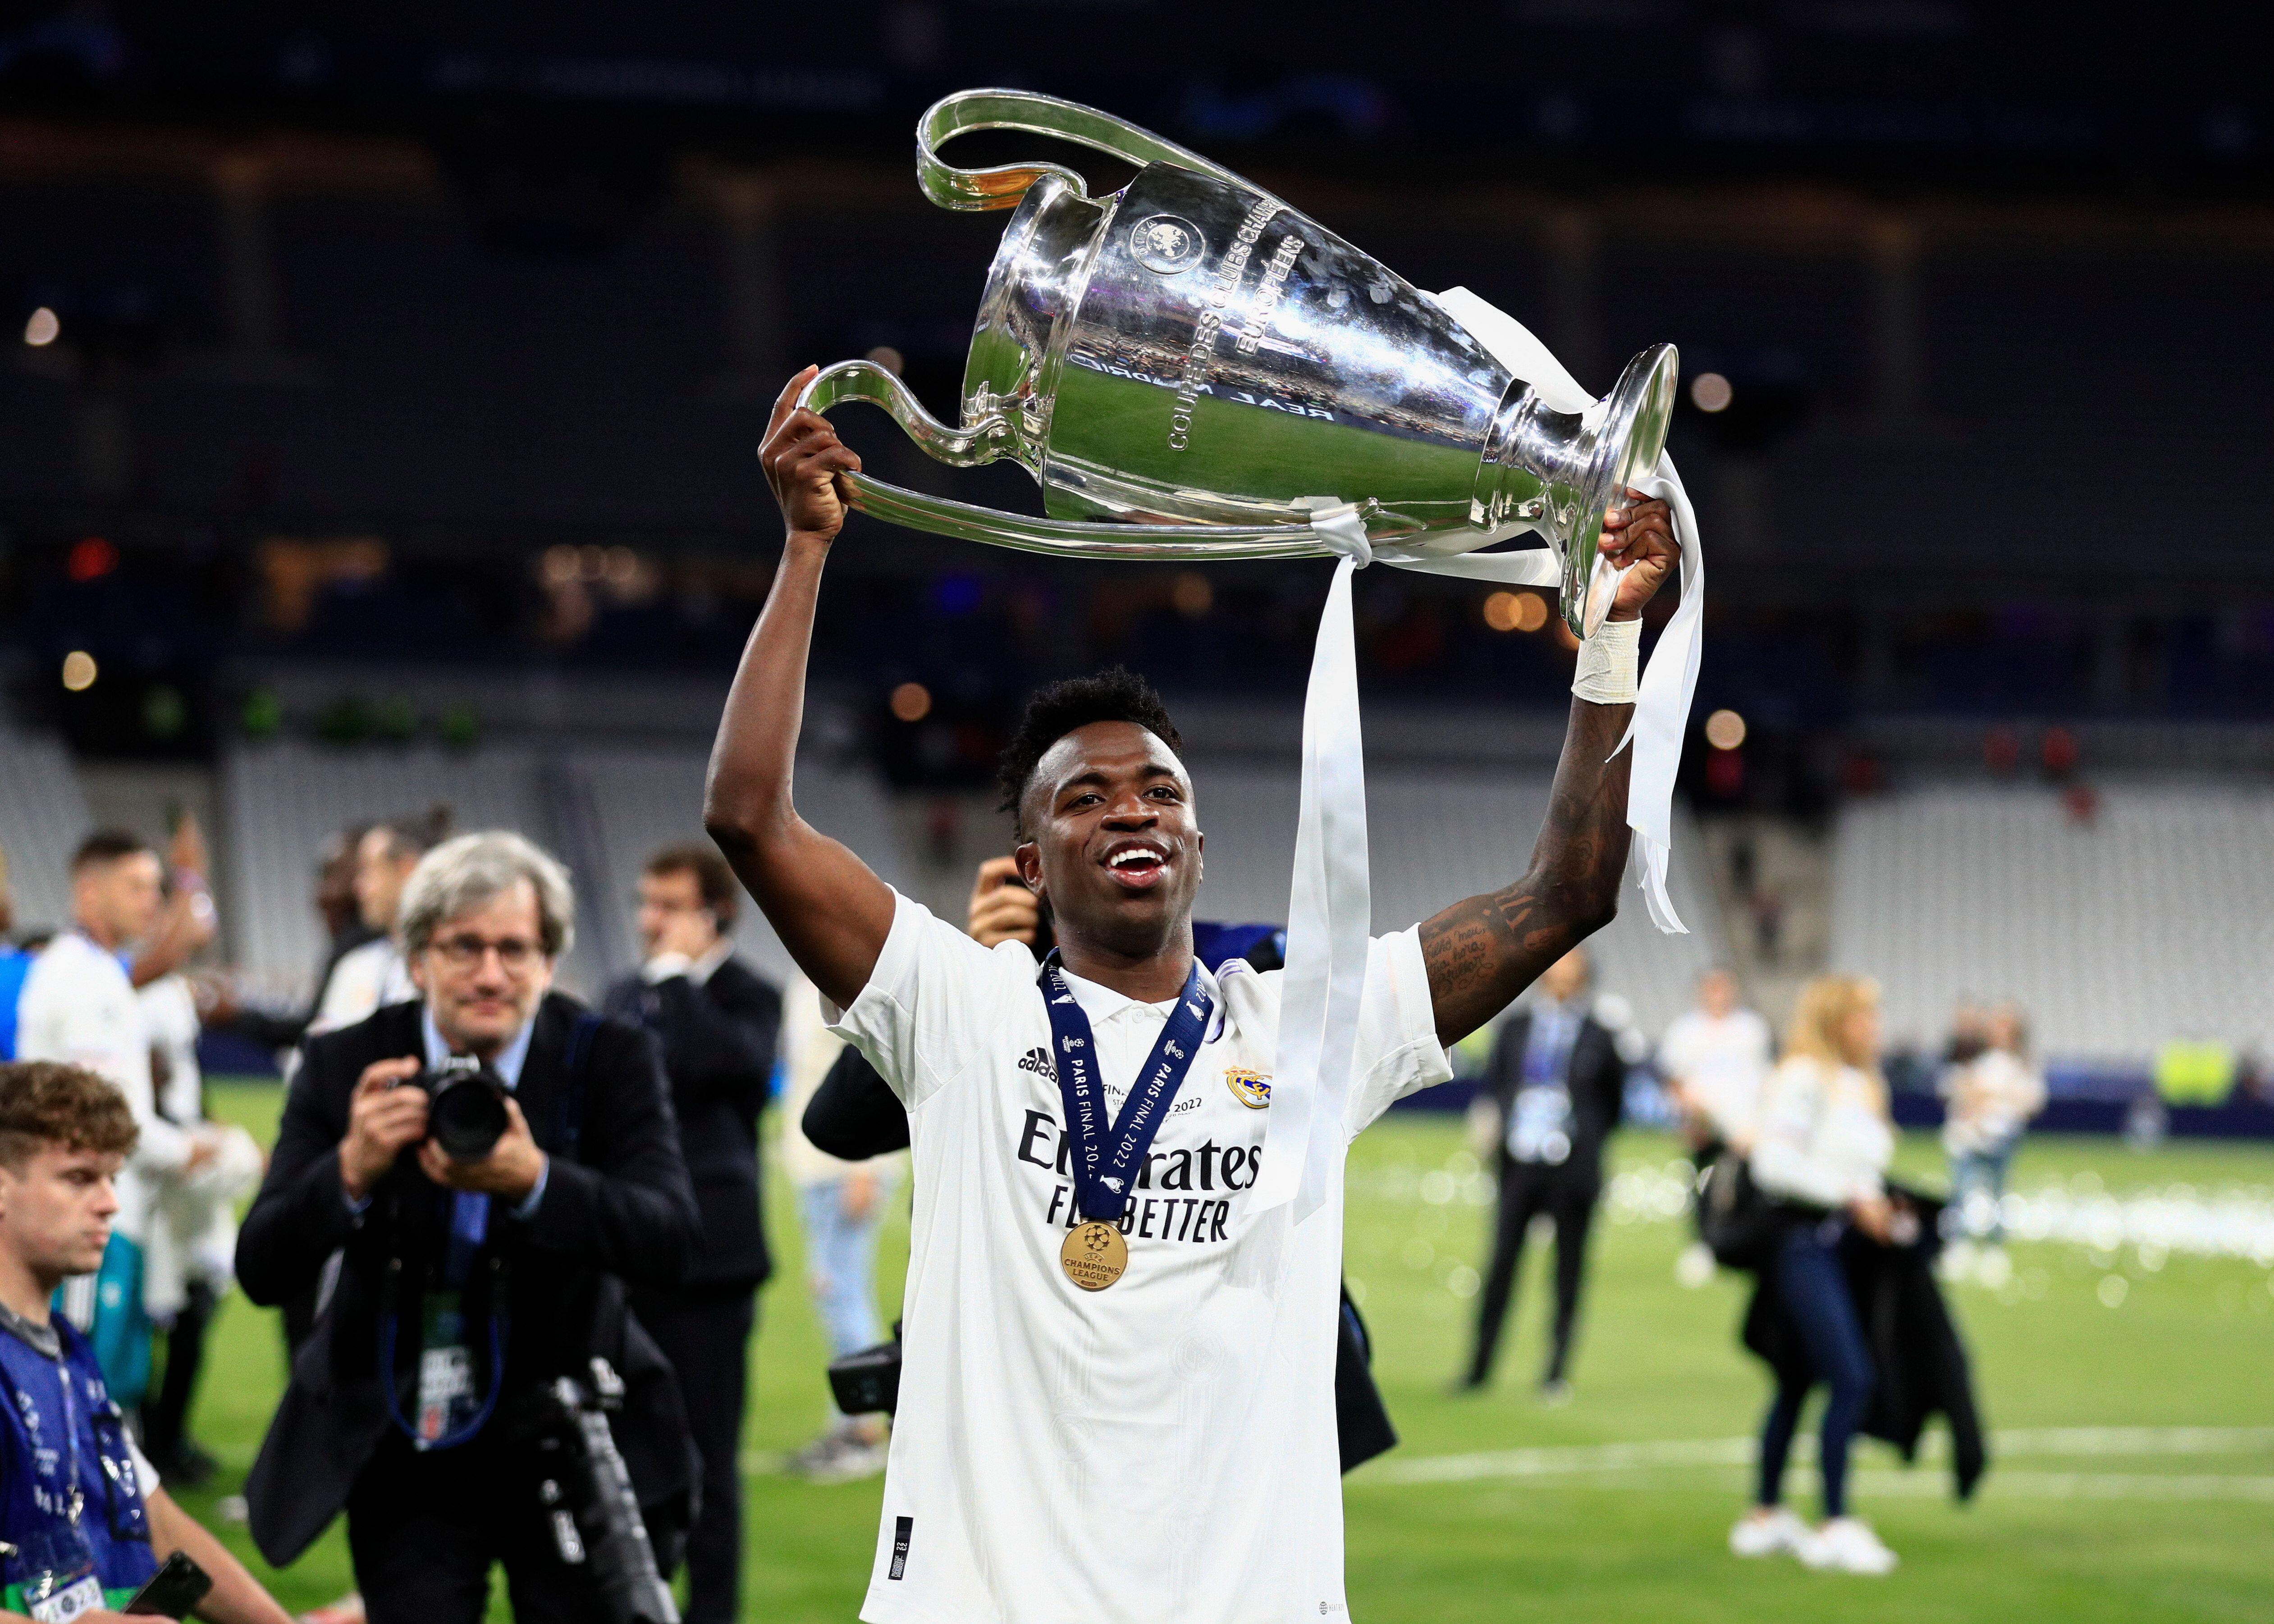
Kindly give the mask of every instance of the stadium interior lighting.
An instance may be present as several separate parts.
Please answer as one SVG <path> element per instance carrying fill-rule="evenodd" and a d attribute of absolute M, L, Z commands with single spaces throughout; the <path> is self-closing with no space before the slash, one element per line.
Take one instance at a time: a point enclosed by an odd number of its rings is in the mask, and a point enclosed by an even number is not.
<path fill-rule="evenodd" d="M 1178 575 L 1171 590 L 1171 603 L 1178 612 L 1187 618 L 1196 619 L 1207 614 L 1214 603 L 1212 588 L 1206 576 L 1197 572 L 1187 571 Z"/>
<path fill-rule="evenodd" d="M 35 309 L 27 320 L 24 331 L 24 342 L 30 347 L 45 347 L 53 343 L 60 335 L 60 320 L 53 310 L 44 305 Z"/>
<path fill-rule="evenodd" d="M 1491 629 L 1501 632 L 1532 633 L 1546 624 L 1547 612 L 1543 599 L 1536 593 L 1502 590 L 1492 593 L 1486 599 L 1483 611 L 1485 621 Z"/>
<path fill-rule="evenodd" d="M 892 714 L 900 722 L 911 724 L 920 721 L 929 715 L 932 708 L 932 696 L 922 684 L 911 680 L 898 685 L 892 692 L 889 702 Z"/>
<path fill-rule="evenodd" d="M 1734 391 L 1729 380 L 1720 372 L 1707 372 L 1699 374 L 1692 380 L 1690 392 L 1691 402 L 1699 411 L 1708 414 L 1720 413 L 1732 403 Z"/>
<path fill-rule="evenodd" d="M 1740 714 L 1732 710 L 1721 709 L 1711 713 L 1705 725 L 1705 733 L 1709 744 L 1718 750 L 1732 751 L 1742 746 L 1747 735 L 1747 725 Z"/>
<path fill-rule="evenodd" d="M 903 375 L 905 363 L 901 351 L 890 345 L 878 345 L 868 351 L 866 358 L 896 377 Z"/>
<path fill-rule="evenodd" d="M 85 650 L 72 650 L 65 656 L 62 665 L 61 680 L 64 689 L 75 693 L 84 691 L 94 683 L 99 673 L 96 660 Z"/>

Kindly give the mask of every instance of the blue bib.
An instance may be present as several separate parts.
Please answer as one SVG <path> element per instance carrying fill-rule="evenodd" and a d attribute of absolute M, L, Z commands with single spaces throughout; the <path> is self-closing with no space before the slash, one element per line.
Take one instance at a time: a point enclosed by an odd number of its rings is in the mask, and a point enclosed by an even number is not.
<path fill-rule="evenodd" d="M 0 1607 L 34 1616 L 67 1617 L 78 1609 L 70 1594 L 101 1589 L 101 1605 L 118 1610 L 156 1571 L 145 1501 L 118 1408 L 111 1400 L 93 1350 L 70 1322 L 56 1316 L 63 1357 L 52 1360 L 13 1335 L 0 1330 L 0 1538 L 16 1550 L 5 1559 Z"/>

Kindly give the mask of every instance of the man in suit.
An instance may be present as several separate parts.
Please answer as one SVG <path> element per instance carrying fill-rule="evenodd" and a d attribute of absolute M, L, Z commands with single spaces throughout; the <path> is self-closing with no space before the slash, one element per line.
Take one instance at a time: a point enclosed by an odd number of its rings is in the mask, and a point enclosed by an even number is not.
<path fill-rule="evenodd" d="M 1627 1069 L 1615 1033 L 1586 1007 L 1590 966 L 1584 949 L 1574 949 L 1541 974 L 1538 997 L 1517 1008 L 1499 1026 L 1485 1081 L 1494 1132 L 1499 1195 L 1493 1253 L 1480 1299 L 1474 1353 L 1463 1386 L 1481 1389 L 1489 1379 L 1514 1289 L 1527 1231 L 1533 1218 L 1545 1213 L 1555 1224 L 1555 1307 L 1549 1357 L 1540 1386 L 1542 1400 L 1555 1404 L 1569 1399 L 1567 1372 L 1585 1267 L 1587 1237 L 1601 1187 L 1600 1156 L 1605 1139 L 1620 1119 Z"/>
<path fill-rule="evenodd" d="M 574 899 L 562 866 L 519 835 L 491 831 L 444 843 L 422 860 L 405 887 L 397 929 L 418 997 L 311 1041 L 287 1102 L 270 1168 L 240 1234 L 237 1272 L 249 1298 L 273 1305 L 315 1281 L 336 1250 L 339 1274 L 246 1485 L 254 1539 L 273 1564 L 289 1563 L 345 1507 L 355 1574 L 373 1624 L 474 1624 L 485 1615 L 491 1564 L 503 1562 L 517 1619 L 563 1622 L 598 1617 L 592 1576 L 563 1560 L 541 1495 L 532 1418 L 546 1384 L 563 1375 L 589 1380 L 591 1358 L 608 1359 L 629 1390 L 614 1427 L 643 1505 L 651 1511 L 692 1488 L 691 1452 L 666 1365 L 623 1307 L 624 1282 L 674 1281 L 690 1264 L 698 1218 L 658 1055 L 646 1033 L 590 1015 L 549 989 L 571 936 Z M 501 1087 L 505 1129 L 487 1154 L 454 1159 L 429 1132 L 429 1094 L 412 1079 L 455 1063 L 479 1062 L 482 1086 Z"/>
<path fill-rule="evenodd" d="M 757 1119 L 770 1090 L 781 1008 L 779 993 L 733 955 L 732 928 L 741 891 L 723 859 L 709 845 L 666 847 L 650 859 L 639 881 L 638 928 L 646 954 L 642 969 L 612 987 L 603 1005 L 608 1014 L 646 1027 L 659 1041 L 701 1218 L 701 1238 L 687 1280 L 674 1287 L 644 1287 L 633 1296 L 635 1312 L 673 1364 L 704 1462 L 701 1515 L 688 1542 L 689 1624 L 727 1624 L 739 1614 L 741 1507 L 739 1452 L 757 1289 L 772 1273 L 762 1221 Z"/>

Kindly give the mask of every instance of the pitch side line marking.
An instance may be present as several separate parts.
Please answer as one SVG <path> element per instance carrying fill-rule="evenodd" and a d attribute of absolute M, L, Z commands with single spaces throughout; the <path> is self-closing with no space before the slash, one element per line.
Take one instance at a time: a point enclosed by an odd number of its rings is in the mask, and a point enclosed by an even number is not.
<path fill-rule="evenodd" d="M 1756 1440 L 1747 1436 L 1709 1440 L 1658 1440 L 1529 1448 L 1387 1461 L 1359 1474 L 1361 1481 L 1403 1484 L 1514 1479 L 1665 1466 L 1744 1466 L 1755 1460 Z M 2008 1430 L 1992 1434 L 1990 1447 L 1993 1461 L 2022 1457 L 2107 1457 L 2232 1455 L 2274 1452 L 2274 1427 L 2067 1427 Z M 1922 1456 L 1939 1459 L 1943 1452 L 1940 1433 L 1931 1435 Z M 1811 1459 L 1812 1440 L 1796 1440 L 1796 1459 Z M 2274 1483 L 2274 1479 L 2215 1477 L 2203 1480 L 2224 1484 Z M 1997 1479 L 2010 1487 L 2024 1474 L 1999 1471 Z M 2140 1481 L 2181 1483 L 2193 1479 L 2151 1478 Z M 2105 1482 L 2124 1481 L 2120 1475 L 2104 1475 Z M 2036 1474 L 2047 1479 L 2074 1475 Z"/>

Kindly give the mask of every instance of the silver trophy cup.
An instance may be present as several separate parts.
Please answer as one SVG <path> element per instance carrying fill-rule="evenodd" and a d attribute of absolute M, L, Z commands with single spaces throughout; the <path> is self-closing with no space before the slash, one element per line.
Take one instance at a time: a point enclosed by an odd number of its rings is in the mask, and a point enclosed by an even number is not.
<path fill-rule="evenodd" d="M 918 177 L 932 201 L 957 210 L 1014 209 L 985 285 L 963 383 L 960 427 L 938 422 L 891 372 L 865 360 L 822 370 L 801 401 L 818 411 L 855 398 L 881 405 L 931 457 L 960 467 L 1012 457 L 1040 482 L 1048 519 L 1000 512 L 850 476 L 855 508 L 918 530 L 1011 547 L 1089 557 L 1182 559 L 1325 556 L 1334 551 L 1309 526 L 1314 508 L 1354 504 L 1377 556 L 1405 560 L 1472 552 L 1530 529 L 1543 535 L 1562 560 L 1561 613 L 1577 635 L 1590 635 L 1609 607 L 1615 575 L 1595 555 L 1602 516 L 1618 491 L 1657 463 L 1675 397 L 1676 352 L 1660 343 L 1633 357 L 1608 396 L 1581 413 L 1554 410 L 1431 298 L 1295 209 L 1209 161 L 1107 113 L 1026 92 L 975 89 L 948 96 L 918 124 Z M 954 134 L 1006 128 L 1059 137 L 1142 167 L 1121 192 L 1093 200 L 1080 177 L 1051 163 L 962 170 L 941 162 L 937 149 Z"/>

